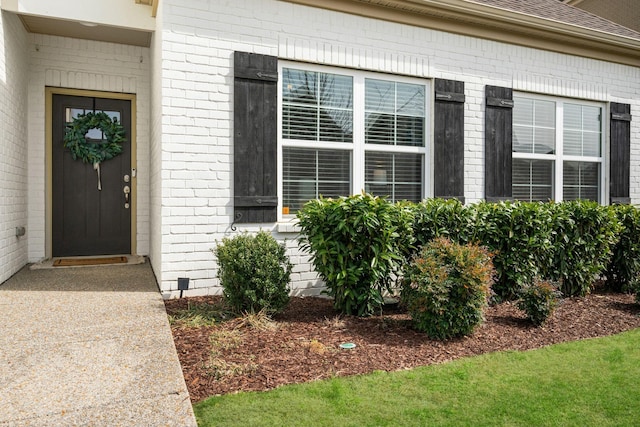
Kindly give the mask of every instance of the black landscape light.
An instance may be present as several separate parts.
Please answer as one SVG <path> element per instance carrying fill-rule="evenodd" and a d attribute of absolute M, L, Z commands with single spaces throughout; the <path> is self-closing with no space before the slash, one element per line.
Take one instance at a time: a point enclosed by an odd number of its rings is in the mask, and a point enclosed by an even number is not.
<path fill-rule="evenodd" d="M 180 290 L 180 298 L 184 297 L 183 296 L 183 291 L 189 289 L 189 283 L 190 279 L 188 278 L 178 278 L 178 290 Z"/>

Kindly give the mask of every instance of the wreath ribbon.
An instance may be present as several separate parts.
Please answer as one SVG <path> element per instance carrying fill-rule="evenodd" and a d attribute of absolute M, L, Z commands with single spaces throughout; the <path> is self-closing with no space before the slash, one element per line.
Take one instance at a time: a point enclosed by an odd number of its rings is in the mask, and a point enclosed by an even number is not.
<path fill-rule="evenodd" d="M 124 135 L 124 127 L 118 122 L 117 118 L 112 118 L 104 112 L 89 112 L 85 114 L 80 114 L 71 122 L 67 124 L 63 142 L 63 146 L 69 149 L 71 155 L 74 160 L 80 159 L 85 163 L 91 163 L 96 171 L 98 180 L 98 190 L 101 191 L 100 165 L 103 161 L 111 159 L 122 153 L 122 143 L 126 142 Z M 104 138 L 103 142 L 96 143 L 87 141 L 86 134 L 90 129 L 98 129 L 102 131 Z"/>
<path fill-rule="evenodd" d="M 98 189 L 100 192 L 102 188 L 101 185 L 100 166 L 100 162 L 98 162 L 93 164 L 93 168 L 97 171 L 98 183 Z"/>

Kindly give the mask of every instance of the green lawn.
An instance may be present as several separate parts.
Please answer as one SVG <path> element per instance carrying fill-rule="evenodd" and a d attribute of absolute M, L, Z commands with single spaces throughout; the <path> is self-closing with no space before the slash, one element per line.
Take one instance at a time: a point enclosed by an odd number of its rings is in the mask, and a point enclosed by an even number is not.
<path fill-rule="evenodd" d="M 562 344 L 527 352 L 505 352 L 464 359 L 446 364 L 393 373 L 379 372 L 367 375 L 283 387 L 269 392 L 236 394 L 210 398 L 193 406 L 200 426 L 461 426 L 541 426 L 629 426 L 640 425 L 640 328 L 617 336 Z"/>

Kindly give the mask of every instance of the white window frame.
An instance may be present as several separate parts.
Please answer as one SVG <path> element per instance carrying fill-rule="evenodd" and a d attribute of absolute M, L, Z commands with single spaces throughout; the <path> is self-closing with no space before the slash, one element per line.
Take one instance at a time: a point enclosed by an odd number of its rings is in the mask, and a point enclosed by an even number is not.
<path fill-rule="evenodd" d="M 285 216 L 282 212 L 283 204 L 283 148 L 335 149 L 351 151 L 352 172 L 351 177 L 351 194 L 358 194 L 365 189 L 365 155 L 366 151 L 377 152 L 411 154 L 423 154 L 422 186 L 421 199 L 425 198 L 431 193 L 429 172 L 431 168 L 430 148 L 432 139 L 431 124 L 431 105 L 433 101 L 432 80 L 384 73 L 379 73 L 345 68 L 288 61 L 278 61 L 278 88 L 277 107 L 278 111 L 277 130 L 277 162 L 278 178 L 277 182 L 278 200 L 278 221 L 294 217 L 293 213 Z M 282 97 L 283 71 L 286 68 L 348 76 L 353 78 L 353 143 L 337 142 L 324 143 L 316 141 L 288 139 L 284 140 L 282 134 L 282 117 L 283 101 Z M 425 87 L 424 141 L 421 147 L 374 144 L 365 144 L 365 82 L 366 78 L 421 85 Z"/>
<path fill-rule="evenodd" d="M 606 120 L 608 109 L 606 103 L 586 100 L 528 93 L 524 92 L 514 92 L 513 97 L 537 100 L 550 101 L 555 103 L 555 154 L 520 153 L 512 152 L 512 159 L 539 160 L 546 160 L 553 161 L 552 194 L 552 200 L 559 202 L 563 201 L 563 163 L 568 161 L 600 163 L 599 189 L 599 198 L 598 203 L 602 205 L 606 204 L 608 167 L 605 161 L 608 156 L 608 152 L 606 143 L 607 137 L 608 120 Z M 601 123 L 600 156 L 580 156 L 564 154 L 564 104 L 575 104 L 600 108 L 601 114 Z"/>

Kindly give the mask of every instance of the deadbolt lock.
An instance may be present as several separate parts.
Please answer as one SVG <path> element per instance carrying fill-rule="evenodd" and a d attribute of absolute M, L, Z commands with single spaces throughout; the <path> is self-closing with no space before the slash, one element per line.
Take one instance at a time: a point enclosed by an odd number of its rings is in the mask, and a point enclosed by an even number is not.
<path fill-rule="evenodd" d="M 124 175 L 123 179 L 125 183 L 128 183 L 130 181 L 130 177 L 127 173 L 126 175 Z"/>

